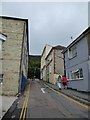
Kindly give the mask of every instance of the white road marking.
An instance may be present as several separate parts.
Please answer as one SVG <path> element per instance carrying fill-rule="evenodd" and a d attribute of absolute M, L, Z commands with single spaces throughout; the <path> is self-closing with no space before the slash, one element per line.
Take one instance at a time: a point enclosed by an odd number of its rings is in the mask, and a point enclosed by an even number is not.
<path fill-rule="evenodd" d="M 14 115 L 12 116 L 11 117 L 11 118 L 15 118 L 15 115 Z"/>
<path fill-rule="evenodd" d="M 35 79 L 35 81 L 39 81 L 39 79 Z"/>
<path fill-rule="evenodd" d="M 41 88 L 41 90 L 44 94 L 45 93 L 44 89 L 46 88 Z"/>

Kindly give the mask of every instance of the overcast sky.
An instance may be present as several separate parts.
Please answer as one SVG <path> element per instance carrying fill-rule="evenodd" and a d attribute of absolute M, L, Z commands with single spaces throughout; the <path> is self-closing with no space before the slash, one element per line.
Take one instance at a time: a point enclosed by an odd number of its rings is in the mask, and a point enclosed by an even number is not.
<path fill-rule="evenodd" d="M 29 2 L 3 2 L 2 5 L 2 15 L 8 16 L 12 16 L 24 18 L 28 18 L 29 20 L 29 24 L 30 48 L 30 54 L 41 54 L 42 50 L 45 45 L 46 44 L 53 45 L 51 46 L 60 45 L 67 46 L 79 35 L 88 27 L 88 2 L 55 2 L 57 3 L 51 2 L 33 2 L 35 3 Z M 73 40 L 71 40 L 71 35 L 73 38 Z"/>

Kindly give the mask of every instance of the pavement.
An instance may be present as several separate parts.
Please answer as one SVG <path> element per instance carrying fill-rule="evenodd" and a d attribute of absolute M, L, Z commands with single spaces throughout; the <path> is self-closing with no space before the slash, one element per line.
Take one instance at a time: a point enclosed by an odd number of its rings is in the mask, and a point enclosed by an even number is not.
<path fill-rule="evenodd" d="M 1 94 L 2 90 L 2 86 L 0 84 L 0 120 L 2 119 L 2 118 L 12 105 L 13 103 L 17 98 L 18 97 L 10 96 L 2 96 Z"/>
<path fill-rule="evenodd" d="M 0 120 L 4 117 L 2 116 L 7 116 L 7 111 L 9 114 L 11 107 L 13 111 L 13 108 L 14 110 L 17 105 L 19 101 L 24 101 L 22 98 L 23 98 L 22 95 L 18 94 L 17 96 L 2 96 L 2 84 L 0 84 Z M 16 109 L 18 113 L 19 113 L 17 109 Z M 31 82 L 30 79 L 29 82 Z M 21 105 L 20 109 L 22 107 Z M 21 97 L 20 98 L 20 96 L 21 96 Z M 23 102 L 21 102 L 21 103 L 22 103 Z M 12 108 L 12 106 L 13 106 L 13 107 Z M 11 113 L 10 112 L 10 114 L 11 114 Z"/>
<path fill-rule="evenodd" d="M 61 90 L 60 91 L 57 85 L 54 85 L 50 83 L 45 82 L 45 84 L 46 84 L 50 87 L 56 90 L 57 91 L 58 91 L 68 96 L 69 97 L 70 97 L 82 103 L 90 106 L 90 93 L 79 91 L 68 88 L 66 89 L 61 88 L 63 89 Z"/>

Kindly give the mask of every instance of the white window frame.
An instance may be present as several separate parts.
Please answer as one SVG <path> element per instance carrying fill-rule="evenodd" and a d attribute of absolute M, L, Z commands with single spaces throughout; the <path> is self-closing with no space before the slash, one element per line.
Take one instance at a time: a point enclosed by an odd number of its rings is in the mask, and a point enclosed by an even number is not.
<path fill-rule="evenodd" d="M 78 80 L 83 79 L 83 70 L 84 69 L 80 68 L 74 71 L 70 72 L 70 75 L 69 80 Z M 78 73 L 78 75 L 79 73 L 78 78 L 76 74 Z M 79 71 L 82 70 L 82 72 Z M 82 78 L 81 76 L 82 74 Z M 72 76 L 73 76 L 73 77 L 72 78 Z"/>
<path fill-rule="evenodd" d="M 77 46 L 75 45 L 71 47 L 68 49 L 68 58 L 71 59 L 77 56 Z"/>

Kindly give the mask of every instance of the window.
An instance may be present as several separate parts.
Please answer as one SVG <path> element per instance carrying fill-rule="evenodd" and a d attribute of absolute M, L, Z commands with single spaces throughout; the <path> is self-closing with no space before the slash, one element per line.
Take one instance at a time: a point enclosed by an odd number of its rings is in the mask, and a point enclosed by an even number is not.
<path fill-rule="evenodd" d="M 70 59 L 76 56 L 77 56 L 77 49 L 75 44 L 73 47 L 69 48 L 68 52 L 68 56 Z"/>
<path fill-rule="evenodd" d="M 0 52 L 2 49 L 2 45 L 0 43 Z"/>
<path fill-rule="evenodd" d="M 71 74 L 71 79 L 78 79 L 83 78 L 83 72 L 82 68 L 79 69 L 75 71 L 72 71 Z"/>
<path fill-rule="evenodd" d="M 0 60 L 2 57 L 2 41 L 0 39 Z"/>
<path fill-rule="evenodd" d="M 69 78 L 70 80 L 70 76 L 69 73 L 66 74 L 68 80 Z"/>
<path fill-rule="evenodd" d="M 43 70 L 43 78 L 45 75 L 45 70 Z"/>
<path fill-rule="evenodd" d="M 3 81 L 3 74 L 0 74 L 0 83 L 4 82 Z"/>
<path fill-rule="evenodd" d="M 83 70 L 82 69 L 78 69 L 80 70 L 80 78 L 83 78 Z"/>
<path fill-rule="evenodd" d="M 49 67 L 49 73 L 51 73 L 51 64 Z"/>

